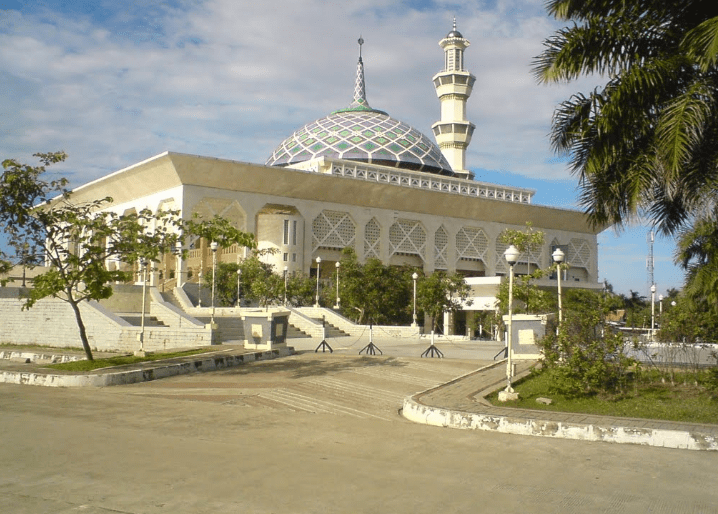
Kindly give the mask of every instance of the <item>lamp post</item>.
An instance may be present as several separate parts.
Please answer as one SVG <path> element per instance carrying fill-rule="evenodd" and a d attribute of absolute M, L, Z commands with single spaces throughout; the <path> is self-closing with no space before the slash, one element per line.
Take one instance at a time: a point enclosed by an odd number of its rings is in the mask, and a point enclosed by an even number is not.
<path fill-rule="evenodd" d="M 241 307 L 241 291 L 240 287 L 241 281 L 241 269 L 237 268 L 237 307 Z"/>
<path fill-rule="evenodd" d="M 198 307 L 201 308 L 202 306 L 202 298 L 201 294 L 202 286 L 203 273 L 201 267 L 198 273 L 198 275 L 199 293 L 198 294 Z"/>
<path fill-rule="evenodd" d="M 182 270 L 182 241 L 176 241 L 174 253 L 176 258 L 176 269 L 175 271 L 176 287 L 182 287 L 183 284 L 181 276 Z"/>
<path fill-rule="evenodd" d="M 146 295 L 147 273 L 148 262 L 145 258 L 141 260 L 142 272 L 142 279 L 143 283 L 142 292 L 142 302 L 141 325 L 141 330 L 139 336 L 140 347 L 138 351 L 134 352 L 136 356 L 145 356 L 144 345 L 145 322 L 146 300 Z"/>
<path fill-rule="evenodd" d="M 215 295 L 216 273 L 216 257 L 218 246 L 218 242 L 212 241 L 210 245 L 211 250 L 213 255 L 212 272 L 212 287 L 211 308 L 212 306 L 211 315 L 211 324 L 214 324 L 215 306 Z"/>
<path fill-rule="evenodd" d="M 287 284 L 288 270 L 288 266 L 285 265 L 283 270 L 284 284 L 284 298 L 283 305 L 286 306 L 287 304 Z"/>
<path fill-rule="evenodd" d="M 321 257 L 317 257 L 316 259 L 317 269 L 317 273 L 316 294 L 316 301 L 314 306 L 315 308 L 319 308 L 320 307 L 319 300 L 319 287 L 320 273 L 320 269 Z"/>
<path fill-rule="evenodd" d="M 418 327 L 417 320 L 416 307 L 417 285 L 417 280 L 419 276 L 415 271 L 412 275 L 413 283 L 413 320 L 412 327 Z"/>
<path fill-rule="evenodd" d="M 661 293 L 658 298 L 659 300 L 659 324 L 662 316 L 662 304 L 664 297 Z"/>
<path fill-rule="evenodd" d="M 652 284 L 650 289 L 651 291 L 651 332 L 650 330 L 651 341 L 655 340 L 654 339 L 655 327 L 655 301 L 656 285 Z"/>
<path fill-rule="evenodd" d="M 509 287 L 508 310 L 508 324 L 507 347 L 507 388 L 499 393 L 499 401 L 514 400 L 518 398 L 518 394 L 514 392 L 512 385 L 513 370 L 512 353 L 512 326 L 513 292 L 513 285 L 514 267 L 520 254 L 519 250 L 514 245 L 510 245 L 506 250 L 503 255 L 509 265 Z"/>
<path fill-rule="evenodd" d="M 340 262 L 337 261 L 335 264 L 336 270 L 336 303 L 333 308 L 337 311 L 340 307 L 339 284 L 339 280 Z"/>
<path fill-rule="evenodd" d="M 561 279 L 561 264 L 565 258 L 565 254 L 560 248 L 556 248 L 556 250 L 552 253 L 552 257 L 554 261 L 557 265 L 557 270 L 558 302 L 558 316 L 559 328 L 562 322 L 562 302 Z"/>

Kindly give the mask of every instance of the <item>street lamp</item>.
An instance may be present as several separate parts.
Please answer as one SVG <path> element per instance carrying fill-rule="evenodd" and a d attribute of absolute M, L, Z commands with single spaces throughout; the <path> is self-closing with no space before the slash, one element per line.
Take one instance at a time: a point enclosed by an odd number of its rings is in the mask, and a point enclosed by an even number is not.
<path fill-rule="evenodd" d="M 508 309 L 508 325 L 507 348 L 507 388 L 499 393 L 499 401 L 513 400 L 518 398 L 518 394 L 513 391 L 512 384 L 513 371 L 512 354 L 512 326 L 513 292 L 513 288 L 514 266 L 518 260 L 520 252 L 514 245 L 510 245 L 506 250 L 503 255 L 509 265 L 509 286 Z"/>
<path fill-rule="evenodd" d="M 288 270 L 288 266 L 285 265 L 283 270 L 284 276 L 284 301 L 283 303 L 285 307 L 287 303 L 287 284 Z"/>
<path fill-rule="evenodd" d="M 316 259 L 317 269 L 317 274 L 316 295 L 316 301 L 314 306 L 315 308 L 319 308 L 320 307 L 319 300 L 319 287 L 320 273 L 320 269 L 321 257 L 317 257 Z"/>
<path fill-rule="evenodd" d="M 241 307 L 241 292 L 240 288 L 241 278 L 241 273 L 242 273 L 240 268 L 238 268 L 237 271 L 237 307 Z"/>
<path fill-rule="evenodd" d="M 182 270 L 182 241 L 176 241 L 174 253 L 176 257 L 176 268 L 175 273 L 176 283 L 176 287 L 182 287 L 183 284 L 181 276 Z"/>
<path fill-rule="evenodd" d="M 142 302 L 141 325 L 141 331 L 139 336 L 140 348 L 139 350 L 135 352 L 135 356 L 145 356 L 144 345 L 145 322 L 146 302 L 147 269 L 148 265 L 148 261 L 145 258 L 141 260 L 143 282 L 142 293 Z"/>
<path fill-rule="evenodd" d="M 412 327 L 418 327 L 417 320 L 416 307 L 417 285 L 417 280 L 419 276 L 415 271 L 412 275 L 413 283 L 413 320 Z"/>
<path fill-rule="evenodd" d="M 202 296 L 201 296 L 203 273 L 201 267 L 198 273 L 198 283 L 199 287 L 198 298 L 198 307 L 201 308 L 202 306 Z"/>
<path fill-rule="evenodd" d="M 553 260 L 557 265 L 557 275 L 558 279 L 557 283 L 558 287 L 558 316 L 559 328 L 562 322 L 562 303 L 561 280 L 561 264 L 565 258 L 565 254 L 560 248 L 556 248 L 552 255 Z"/>
<path fill-rule="evenodd" d="M 662 316 L 662 304 L 664 297 L 661 293 L 658 298 L 659 300 L 659 324 Z"/>
<path fill-rule="evenodd" d="M 654 340 L 655 320 L 655 298 L 656 288 L 655 284 L 652 284 L 650 289 L 651 291 L 651 325 L 650 338 L 652 342 Z"/>
<path fill-rule="evenodd" d="M 211 305 L 212 309 L 211 314 L 211 323 L 214 324 L 215 306 L 215 294 L 216 272 L 216 257 L 218 246 L 218 242 L 212 241 L 210 245 L 211 250 L 213 254 L 212 275 L 212 292 Z"/>
<path fill-rule="evenodd" d="M 340 307 L 339 284 L 339 280 L 340 262 L 337 261 L 335 264 L 336 270 L 336 303 L 333 308 L 335 309 L 339 309 Z"/>

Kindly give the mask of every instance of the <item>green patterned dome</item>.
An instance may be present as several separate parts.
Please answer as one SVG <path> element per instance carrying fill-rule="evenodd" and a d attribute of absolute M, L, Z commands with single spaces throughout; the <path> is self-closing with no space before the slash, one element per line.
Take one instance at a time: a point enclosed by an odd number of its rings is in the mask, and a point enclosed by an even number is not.
<path fill-rule="evenodd" d="M 342 110 L 312 122 L 299 129 L 277 147 L 265 164 L 272 166 L 287 166 L 323 156 L 448 175 L 453 175 L 450 166 L 435 143 L 426 136 L 410 126 L 379 111 L 358 111 Z"/>
<path fill-rule="evenodd" d="M 357 70 L 357 76 L 353 103 L 347 108 L 338 110 L 327 116 L 307 124 L 295 132 L 281 143 L 266 162 L 267 166 L 287 166 L 300 163 L 314 158 L 325 157 L 355 161 L 454 176 L 451 167 L 436 144 L 425 135 L 408 125 L 389 116 L 385 112 L 371 108 L 366 99 L 364 82 L 363 63 L 360 55 Z"/>

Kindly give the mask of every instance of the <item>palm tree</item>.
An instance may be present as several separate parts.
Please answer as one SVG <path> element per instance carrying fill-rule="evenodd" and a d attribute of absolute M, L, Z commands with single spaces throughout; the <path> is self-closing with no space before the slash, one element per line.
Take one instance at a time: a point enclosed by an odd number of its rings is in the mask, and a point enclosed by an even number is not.
<path fill-rule="evenodd" d="M 677 260 L 687 272 L 684 294 L 697 303 L 704 303 L 708 311 L 718 315 L 718 224 L 715 220 L 703 218 L 696 221 L 692 227 L 681 232 L 678 242 Z"/>
<path fill-rule="evenodd" d="M 572 171 L 579 179 L 581 192 L 580 201 L 593 224 L 623 224 L 636 215 L 645 216 L 667 235 L 692 222 L 693 216 L 714 208 L 718 193 L 718 3 L 714 0 L 549 0 L 546 7 L 551 16 L 574 25 L 559 30 L 544 42 L 545 50 L 534 61 L 534 71 L 539 82 L 548 83 L 574 80 L 583 75 L 595 74 L 605 78 L 605 84 L 586 94 L 577 93 L 558 107 L 552 120 L 551 143 L 555 151 L 569 155 Z"/>

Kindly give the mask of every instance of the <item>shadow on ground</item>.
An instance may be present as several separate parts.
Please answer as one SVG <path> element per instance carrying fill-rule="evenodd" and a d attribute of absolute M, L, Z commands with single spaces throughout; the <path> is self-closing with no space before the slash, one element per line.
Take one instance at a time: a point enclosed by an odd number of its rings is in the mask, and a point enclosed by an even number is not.
<path fill-rule="evenodd" d="M 326 356 L 326 358 L 314 358 L 309 360 L 290 357 L 267 361 L 255 362 L 229 369 L 213 372 L 227 376 L 239 376 L 272 373 L 283 373 L 290 378 L 299 379 L 309 377 L 320 376 L 354 369 L 372 367 L 403 367 L 407 364 L 398 360 L 394 357 L 370 357 L 366 356 L 358 357 L 334 356 Z M 303 352 L 305 354 L 313 352 Z M 301 356 L 301 352 L 296 355 Z"/>

